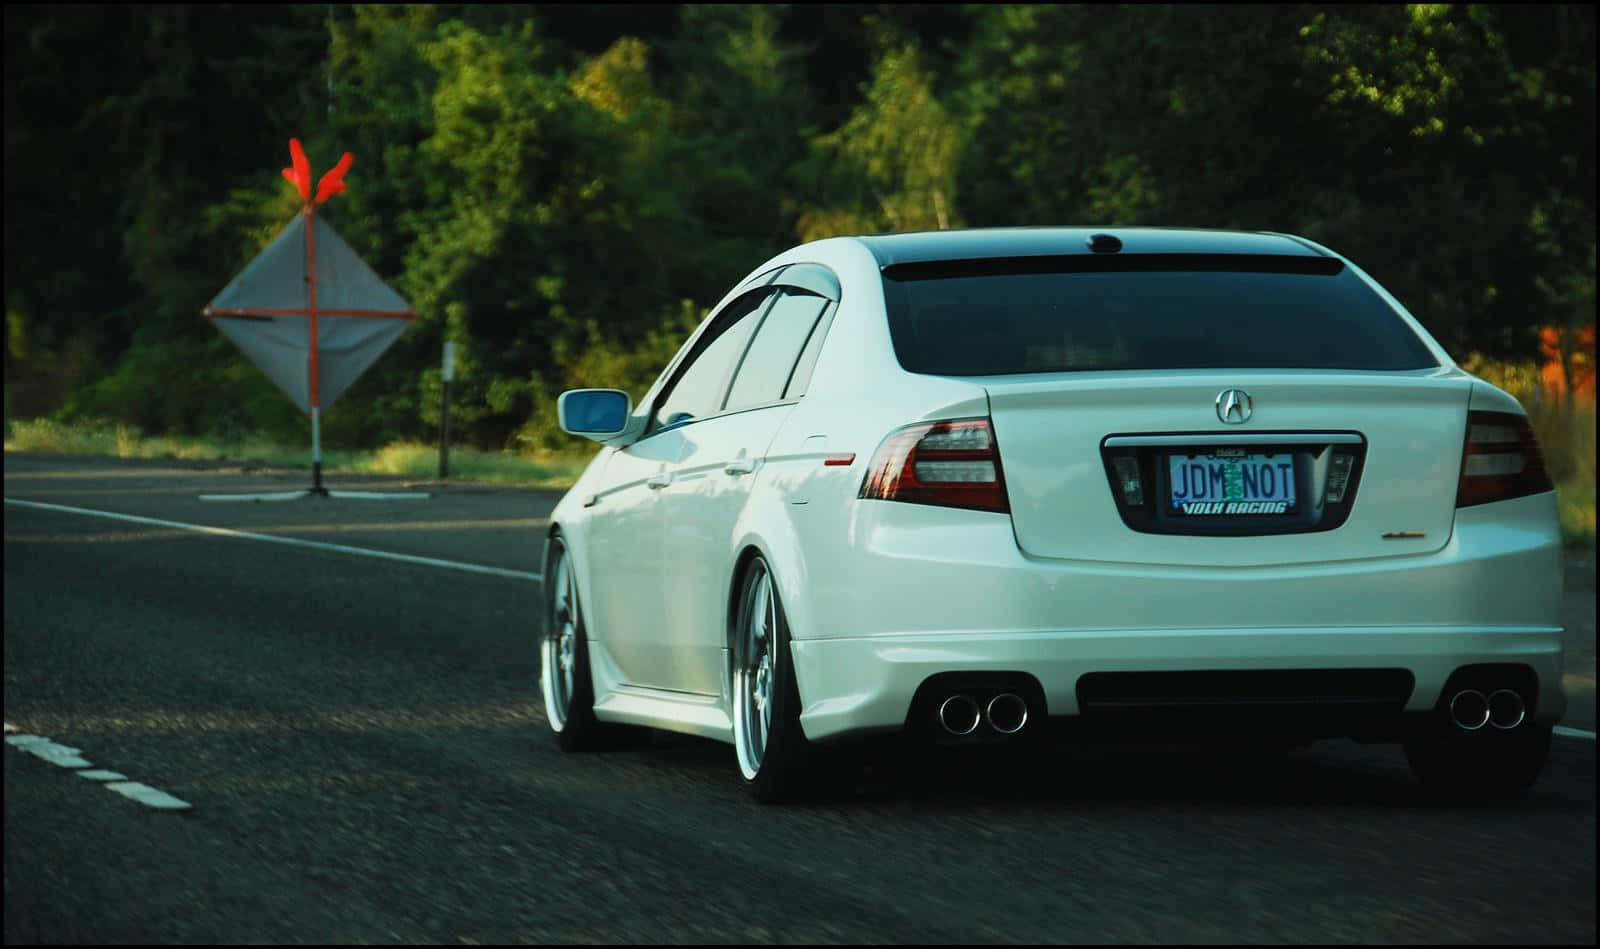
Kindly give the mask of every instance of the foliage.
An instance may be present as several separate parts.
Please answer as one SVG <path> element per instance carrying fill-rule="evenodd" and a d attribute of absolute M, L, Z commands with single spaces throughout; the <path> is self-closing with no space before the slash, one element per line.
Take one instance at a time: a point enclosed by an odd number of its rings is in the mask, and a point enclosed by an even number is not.
<path fill-rule="evenodd" d="M 932 77 L 923 70 L 917 47 L 909 45 L 885 52 L 876 63 L 862 102 L 841 127 L 816 139 L 812 168 L 818 196 L 833 199 L 825 206 L 808 206 L 800 217 L 798 229 L 802 241 L 844 234 L 944 229 L 960 225 L 954 211 L 957 179 L 956 161 L 963 148 L 966 129 L 934 95 Z"/>
<path fill-rule="evenodd" d="M 568 385 L 616 385 L 640 396 L 707 308 L 755 265 L 797 241 L 831 234 L 960 226 L 1097 223 L 1232 227 L 1296 232 L 1342 251 L 1391 288 L 1452 351 L 1511 361 L 1554 357 L 1569 377 L 1595 319 L 1594 8 L 1442 6 L 703 5 L 626 7 L 369 5 L 8 6 L 6 11 L 6 415 L 106 418 L 154 432 L 209 434 L 254 430 L 294 443 L 306 422 L 198 312 L 291 218 L 298 199 L 278 175 L 289 136 L 300 136 L 319 172 L 350 150 L 349 189 L 320 212 L 419 312 L 415 326 L 326 413 L 329 447 L 431 441 L 440 415 L 440 344 L 458 343 L 452 426 L 464 442 L 492 452 L 571 446 L 553 423 L 553 396 Z"/>
<path fill-rule="evenodd" d="M 1555 488 L 1563 534 L 1569 544 L 1593 546 L 1595 537 L 1596 409 L 1592 383 L 1587 393 L 1568 394 L 1551 386 L 1552 369 L 1561 368 L 1548 362 L 1542 366 L 1530 361 L 1501 361 L 1474 352 L 1459 362 L 1462 368 L 1516 396 L 1526 409 Z M 1592 361 L 1594 338 L 1590 334 L 1588 356 Z"/>

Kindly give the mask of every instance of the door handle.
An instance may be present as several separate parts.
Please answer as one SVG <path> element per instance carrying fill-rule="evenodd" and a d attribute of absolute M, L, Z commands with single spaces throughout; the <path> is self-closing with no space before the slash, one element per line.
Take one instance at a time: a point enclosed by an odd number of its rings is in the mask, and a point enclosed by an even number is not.
<path fill-rule="evenodd" d="M 750 473 L 756 468 L 756 460 L 748 458 L 739 458 L 727 463 L 724 467 L 725 473 L 736 476 Z"/>
<path fill-rule="evenodd" d="M 669 472 L 663 472 L 650 476 L 647 480 L 646 485 L 653 490 L 658 490 L 666 487 L 672 482 L 672 474 Z"/>

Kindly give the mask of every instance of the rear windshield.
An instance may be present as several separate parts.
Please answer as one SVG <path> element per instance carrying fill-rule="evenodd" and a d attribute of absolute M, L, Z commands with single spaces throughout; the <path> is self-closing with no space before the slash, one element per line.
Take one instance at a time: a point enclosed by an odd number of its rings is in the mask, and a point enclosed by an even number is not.
<path fill-rule="evenodd" d="M 1330 258 L 1230 255 L 1133 255 L 1113 258 L 1078 256 L 900 264 L 884 269 L 884 282 L 890 329 L 899 362 L 909 371 L 928 374 L 979 375 L 1099 370 L 1304 368 L 1309 369 L 1407 370 L 1434 367 L 1438 361 L 1400 316 L 1340 261 Z"/>

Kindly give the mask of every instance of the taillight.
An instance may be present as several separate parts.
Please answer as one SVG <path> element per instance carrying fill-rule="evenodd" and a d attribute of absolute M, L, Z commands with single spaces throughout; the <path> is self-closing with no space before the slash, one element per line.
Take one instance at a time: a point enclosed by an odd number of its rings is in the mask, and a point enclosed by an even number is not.
<path fill-rule="evenodd" d="M 1525 416 L 1510 413 L 1473 411 L 1468 413 L 1468 427 L 1458 491 L 1457 507 L 1462 507 L 1525 496 L 1552 490 L 1552 484 L 1534 433 Z"/>
<path fill-rule="evenodd" d="M 989 418 L 914 424 L 895 431 L 883 442 L 873 457 L 859 493 L 859 498 L 890 500 L 1006 513 L 1009 509 L 998 449 Z"/>

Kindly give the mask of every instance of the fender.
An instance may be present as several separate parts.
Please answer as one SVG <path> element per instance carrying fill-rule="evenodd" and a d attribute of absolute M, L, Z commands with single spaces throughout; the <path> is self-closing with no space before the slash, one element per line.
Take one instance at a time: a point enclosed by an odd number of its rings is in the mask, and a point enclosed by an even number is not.
<path fill-rule="evenodd" d="M 549 523 L 544 533 L 540 560 L 543 586 L 549 583 L 550 553 L 550 539 L 558 529 L 564 538 L 577 581 L 580 604 L 590 602 L 593 590 L 588 563 L 588 525 L 587 510 L 582 503 L 582 498 L 593 491 L 593 487 L 600 479 L 614 449 L 606 448 L 600 451 L 569 490 L 559 501 L 549 516 Z M 597 638 L 598 630 L 586 628 L 586 633 L 591 641 Z"/>
<path fill-rule="evenodd" d="M 745 565 L 753 551 L 765 559 L 778 592 L 792 638 L 810 638 L 816 617 L 803 593 L 812 583 L 810 566 L 802 550 L 786 498 L 775 486 L 773 477 L 761 477 L 753 487 L 750 498 L 735 525 L 728 563 L 732 564 L 726 590 L 729 644 L 724 651 L 731 665 L 731 637 Z M 807 684 L 796 677 L 803 706 L 806 700 Z"/>

